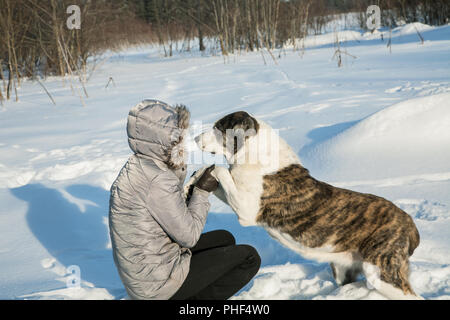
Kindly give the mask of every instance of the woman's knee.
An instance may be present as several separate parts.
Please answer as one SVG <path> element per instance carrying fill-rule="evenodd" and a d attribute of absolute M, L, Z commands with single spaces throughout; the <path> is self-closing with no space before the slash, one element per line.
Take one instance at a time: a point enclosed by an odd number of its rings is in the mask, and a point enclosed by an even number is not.
<path fill-rule="evenodd" d="M 228 230 L 218 229 L 220 230 L 215 230 L 210 232 L 213 233 L 215 238 L 219 240 L 217 241 L 221 243 L 220 244 L 224 246 L 231 245 L 235 245 L 236 243 L 235 237 L 233 236 L 231 232 L 227 231 Z"/>
<path fill-rule="evenodd" d="M 245 266 L 249 269 L 253 270 L 255 274 L 259 269 L 261 265 L 261 258 L 256 249 L 253 247 L 249 245 L 241 244 L 243 245 L 238 245 L 239 248 L 245 252 L 245 256 L 243 264 Z"/>

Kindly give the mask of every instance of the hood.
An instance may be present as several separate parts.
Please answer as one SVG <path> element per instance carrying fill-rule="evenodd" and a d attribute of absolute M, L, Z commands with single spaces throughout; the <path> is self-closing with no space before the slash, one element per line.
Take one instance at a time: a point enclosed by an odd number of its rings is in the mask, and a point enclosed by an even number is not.
<path fill-rule="evenodd" d="M 184 165 L 184 152 L 183 143 L 184 135 L 189 126 L 190 114 L 187 108 L 182 105 L 177 105 L 173 107 L 163 102 L 156 100 L 144 100 L 130 110 L 128 117 L 127 130 L 129 146 L 135 154 L 150 158 L 154 160 L 162 162 L 172 169 L 178 169 Z"/>

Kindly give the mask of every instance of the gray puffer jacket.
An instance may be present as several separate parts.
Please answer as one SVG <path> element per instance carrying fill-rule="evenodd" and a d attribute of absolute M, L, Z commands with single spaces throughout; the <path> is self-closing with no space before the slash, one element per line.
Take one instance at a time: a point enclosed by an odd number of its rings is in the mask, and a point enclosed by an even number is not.
<path fill-rule="evenodd" d="M 210 205 L 208 201 L 208 192 L 195 188 L 187 207 L 182 191 L 182 187 L 186 174 L 183 156 L 182 140 L 189 123 L 189 111 L 181 105 L 174 108 L 162 102 L 154 100 L 145 100 L 132 109 L 129 114 L 127 128 L 129 145 L 134 153 L 121 170 L 111 189 L 109 220 L 110 232 L 114 260 L 120 276 L 130 298 L 135 299 L 168 299 L 175 293 L 184 281 L 188 273 L 191 255 L 189 248 L 194 246 L 198 240 L 203 229 Z"/>

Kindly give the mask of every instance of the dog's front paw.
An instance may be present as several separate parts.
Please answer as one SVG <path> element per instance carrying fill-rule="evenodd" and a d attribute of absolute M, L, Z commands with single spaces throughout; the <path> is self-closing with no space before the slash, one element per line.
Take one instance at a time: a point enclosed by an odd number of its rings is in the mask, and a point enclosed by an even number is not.
<path fill-rule="evenodd" d="M 189 193 L 192 188 L 192 185 L 195 185 L 200 177 L 202 176 L 207 167 L 206 166 L 194 172 L 187 182 L 183 187 L 183 192 L 185 199 L 187 199 Z"/>
<path fill-rule="evenodd" d="M 229 171 L 227 168 L 219 166 L 216 166 L 214 170 L 210 173 L 218 180 L 218 182 L 222 184 L 227 181 L 227 179 L 231 178 L 231 176 Z"/>

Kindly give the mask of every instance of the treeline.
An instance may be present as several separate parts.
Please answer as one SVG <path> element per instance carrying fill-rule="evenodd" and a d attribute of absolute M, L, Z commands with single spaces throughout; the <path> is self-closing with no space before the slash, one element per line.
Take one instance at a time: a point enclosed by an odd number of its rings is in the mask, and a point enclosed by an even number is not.
<path fill-rule="evenodd" d="M 441 25 L 449 23 L 450 13 L 450 0 L 380 0 L 376 1 L 372 0 L 361 0 L 355 2 L 354 11 L 363 12 L 370 5 L 375 4 L 379 6 L 381 10 L 381 25 L 387 27 L 396 27 L 399 21 L 406 23 L 419 22 L 430 25 Z M 361 21 L 360 25 L 363 29 L 365 26 L 365 16 Z"/>
<path fill-rule="evenodd" d="M 13 94 L 18 99 L 17 89 L 20 85 L 23 78 L 31 78 L 36 79 L 50 75 L 64 76 L 73 75 L 80 77 L 81 82 L 85 81 L 86 69 L 88 58 L 100 53 L 107 49 L 115 49 L 121 46 L 144 42 L 152 42 L 150 27 L 147 23 L 135 17 L 134 11 L 128 1 L 87 0 L 0 0 L 0 100 L 5 99 L 9 100 Z M 72 5 L 78 5 L 80 9 L 81 28 L 70 30 L 67 26 L 67 21 L 70 16 L 67 12 L 67 8 Z"/>
<path fill-rule="evenodd" d="M 164 47 L 168 56 L 172 54 L 174 43 L 181 39 L 187 40 L 198 39 L 198 48 L 202 51 L 206 50 L 205 39 L 214 39 L 214 45 L 218 45 L 222 54 L 232 53 L 238 50 L 257 50 L 263 48 L 271 49 L 282 46 L 288 42 L 295 43 L 295 39 L 303 38 L 310 29 L 319 34 L 322 28 L 331 18 L 330 14 L 348 11 L 355 0 L 292 0 L 288 1 L 274 0 L 131 0 L 136 11 L 136 15 L 151 25 L 159 41 Z"/>
<path fill-rule="evenodd" d="M 361 29 L 366 27 L 365 11 L 370 4 L 377 4 L 381 9 L 381 19 L 384 26 L 395 27 L 398 21 L 412 22 L 419 21 L 427 24 L 436 25 L 447 23 L 450 15 L 450 0 L 444 0 L 171 0 L 0 0 L 0 99 L 10 99 L 23 78 L 38 78 L 50 75 L 78 75 L 82 84 L 86 79 L 87 59 L 109 49 L 113 50 L 125 46 L 143 43 L 159 43 L 165 51 L 166 56 L 171 56 L 179 43 L 183 41 L 185 50 L 190 50 L 194 39 L 200 51 L 215 48 L 225 55 L 239 51 L 281 48 L 289 44 L 297 48 L 300 39 L 311 33 L 320 34 L 336 13 L 359 12 Z M 81 10 L 81 28 L 70 30 L 66 24 L 68 17 L 67 8 L 71 5 L 78 5 Z"/>
<path fill-rule="evenodd" d="M 447 23 L 450 15 L 450 0 L 445 0 L 130 0 L 134 7 L 136 15 L 140 18 L 151 24 L 160 44 L 167 46 L 166 55 L 171 56 L 173 49 L 173 44 L 180 39 L 198 39 L 198 46 L 201 51 L 206 49 L 204 42 L 205 38 L 216 40 L 223 54 L 233 53 L 237 50 L 251 50 L 265 48 L 271 49 L 294 43 L 309 33 L 320 34 L 329 21 L 333 19 L 336 14 L 352 12 L 359 12 L 359 24 L 362 29 L 366 28 L 366 10 L 369 5 L 377 4 L 381 9 L 381 21 L 383 26 L 396 27 L 399 20 L 408 23 L 417 21 L 432 25 L 441 25 Z"/>

